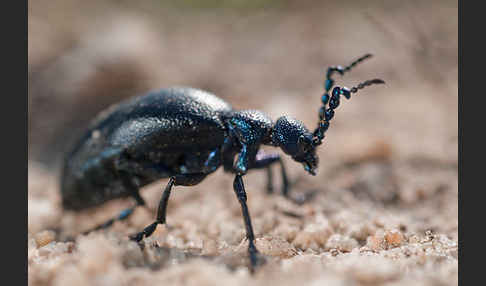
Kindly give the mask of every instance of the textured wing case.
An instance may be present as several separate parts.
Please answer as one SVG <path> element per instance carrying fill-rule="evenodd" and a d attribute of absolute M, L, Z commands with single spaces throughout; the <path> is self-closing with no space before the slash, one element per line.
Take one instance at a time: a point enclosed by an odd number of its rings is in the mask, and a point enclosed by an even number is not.
<path fill-rule="evenodd" d="M 137 185 L 142 186 L 158 179 L 176 174 L 179 167 L 187 161 L 197 165 L 201 163 L 210 152 L 221 145 L 224 139 L 225 129 L 221 118 L 223 114 L 231 111 L 231 106 L 211 93 L 191 88 L 171 88 L 154 92 L 122 102 L 107 109 L 94 120 L 85 134 L 65 159 L 62 182 L 62 190 L 65 207 L 78 208 L 101 203 L 111 198 L 128 196 L 127 183 L 121 176 L 125 175 L 136 181 Z"/>

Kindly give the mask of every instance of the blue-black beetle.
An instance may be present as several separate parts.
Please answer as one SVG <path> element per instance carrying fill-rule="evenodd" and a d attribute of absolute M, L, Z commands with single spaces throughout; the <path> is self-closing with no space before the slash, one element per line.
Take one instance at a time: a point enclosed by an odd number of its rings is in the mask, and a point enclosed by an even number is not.
<path fill-rule="evenodd" d="M 255 110 L 234 111 L 231 106 L 211 93 L 196 89 L 179 87 L 159 90 L 143 96 L 133 98 L 113 106 L 100 114 L 90 126 L 85 134 L 65 157 L 61 182 L 62 202 L 65 209 L 78 210 L 101 204 L 110 199 L 131 196 L 136 200 L 137 205 L 124 211 L 98 228 L 108 227 L 116 220 L 123 220 L 131 214 L 136 206 L 145 204 L 139 193 L 139 188 L 162 178 L 169 178 L 169 182 L 162 195 L 155 222 L 130 238 L 138 242 L 153 233 L 157 225 L 165 223 L 167 202 L 173 185 L 191 186 L 197 184 L 222 165 L 225 171 L 235 174 L 233 187 L 242 209 L 249 245 L 249 252 L 252 269 L 262 261 L 254 244 L 254 236 L 246 201 L 246 195 L 242 177 L 248 170 L 266 168 L 268 172 L 268 191 L 272 190 L 270 165 L 278 162 L 281 166 L 283 182 L 283 194 L 287 197 L 289 186 L 284 167 L 278 154 L 266 154 L 258 150 L 262 144 L 279 147 L 294 160 L 303 164 L 306 171 L 314 176 L 318 163 L 316 148 L 320 144 L 343 94 L 348 100 L 351 95 L 367 85 L 385 83 L 380 79 L 368 80 L 351 89 L 336 86 L 329 92 L 334 84 L 333 73 L 342 74 L 371 55 L 367 54 L 346 67 L 336 66 L 328 68 L 325 83 L 325 92 L 322 97 L 322 106 L 319 111 L 319 123 L 314 132 L 310 132 L 300 121 L 286 116 L 280 117 L 275 123 L 261 111 Z"/>

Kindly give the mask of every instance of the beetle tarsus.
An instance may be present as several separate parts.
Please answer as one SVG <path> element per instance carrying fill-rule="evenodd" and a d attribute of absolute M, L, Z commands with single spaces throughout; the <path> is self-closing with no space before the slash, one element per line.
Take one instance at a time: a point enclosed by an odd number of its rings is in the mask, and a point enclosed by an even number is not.
<path fill-rule="evenodd" d="M 266 258 L 259 252 L 257 250 L 253 243 L 251 243 L 248 250 L 250 261 L 250 266 L 249 268 L 251 273 L 255 273 L 256 270 L 260 267 L 266 263 Z"/>
<path fill-rule="evenodd" d="M 144 234 L 145 233 L 141 232 L 130 236 L 129 238 L 134 241 L 136 242 L 140 242 L 143 238 Z"/>

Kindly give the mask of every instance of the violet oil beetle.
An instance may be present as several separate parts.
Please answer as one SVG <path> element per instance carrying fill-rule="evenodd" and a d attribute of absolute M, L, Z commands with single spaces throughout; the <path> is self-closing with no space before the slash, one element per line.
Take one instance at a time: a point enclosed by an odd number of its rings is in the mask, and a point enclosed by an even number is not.
<path fill-rule="evenodd" d="M 259 150 L 261 145 L 280 147 L 283 152 L 302 165 L 307 172 L 315 176 L 319 160 L 315 150 L 322 142 L 342 96 L 348 99 L 359 90 L 369 85 L 385 83 L 380 79 L 367 80 L 351 88 L 335 86 L 333 76 L 337 73 L 341 75 L 372 55 L 366 54 L 345 67 L 333 66 L 327 69 L 317 127 L 312 133 L 298 120 L 284 115 L 274 122 L 263 112 L 256 110 L 234 110 L 228 103 L 208 92 L 192 88 L 178 87 L 163 89 L 126 100 L 103 111 L 92 123 L 84 135 L 64 159 L 61 181 L 62 204 L 66 210 L 79 210 L 99 205 L 109 200 L 122 197 L 133 197 L 136 204 L 95 229 L 107 228 L 116 220 L 127 219 L 136 207 L 146 205 L 139 193 L 140 188 L 159 179 L 168 178 L 168 182 L 162 194 L 155 221 L 130 238 L 138 242 L 154 233 L 157 225 L 166 223 L 166 210 L 171 191 L 174 186 L 194 186 L 221 166 L 234 176 L 233 188 L 241 207 L 245 225 L 249 256 L 252 270 L 264 261 L 254 244 L 255 239 L 247 204 L 247 197 L 242 177 L 251 169 L 266 169 L 268 173 L 268 192 L 272 192 L 272 187 L 270 167 L 275 164 L 280 164 L 283 183 L 282 195 L 289 196 L 289 184 L 283 163 L 278 153 L 269 154 Z"/>

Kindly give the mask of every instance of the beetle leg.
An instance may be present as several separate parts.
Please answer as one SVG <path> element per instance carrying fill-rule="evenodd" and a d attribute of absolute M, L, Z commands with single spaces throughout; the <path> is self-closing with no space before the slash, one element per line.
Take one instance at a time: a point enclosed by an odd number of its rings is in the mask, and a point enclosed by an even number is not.
<path fill-rule="evenodd" d="M 93 231 L 104 229 L 109 227 L 116 221 L 122 221 L 128 218 L 138 206 L 144 206 L 146 201 L 140 196 L 138 187 L 129 179 L 128 175 L 124 174 L 121 177 L 121 178 L 125 187 L 127 188 L 134 199 L 135 199 L 136 203 L 135 205 L 120 212 L 116 217 L 112 218 L 105 222 L 97 226 L 90 230 L 84 232 L 83 234 L 87 234 Z"/>
<path fill-rule="evenodd" d="M 259 150 L 257 154 L 254 162 L 250 167 L 255 169 L 266 168 L 267 170 L 267 192 L 272 194 L 273 190 L 273 178 L 271 170 L 271 165 L 278 162 L 281 168 L 282 186 L 282 193 L 285 197 L 289 197 L 290 184 L 289 183 L 285 167 L 284 166 L 283 161 L 278 153 L 266 153 L 262 151 L 264 150 Z"/>
<path fill-rule="evenodd" d="M 166 210 L 170 193 L 175 181 L 175 177 L 171 177 L 162 195 L 158 208 L 156 221 L 144 228 L 144 230 L 134 235 L 130 236 L 130 239 L 137 242 L 141 241 L 144 237 L 148 237 L 153 234 L 158 224 L 164 224 L 166 219 Z"/>
<path fill-rule="evenodd" d="M 288 179 L 284 165 L 283 161 L 278 153 L 264 153 L 262 149 L 257 154 L 256 158 L 250 169 L 257 169 L 266 168 L 267 172 L 267 190 L 268 194 L 273 193 L 271 165 L 278 162 L 281 166 L 282 188 L 282 192 L 283 196 L 297 204 L 303 204 L 313 199 L 316 191 L 311 191 L 304 194 L 297 194 L 292 196 L 290 195 L 291 185 Z"/>
<path fill-rule="evenodd" d="M 270 166 L 270 165 L 266 167 L 267 173 L 267 194 L 272 194 L 273 192 L 273 175 L 272 170 Z"/>
<path fill-rule="evenodd" d="M 234 158 L 238 151 L 230 150 L 223 153 L 223 167 L 225 172 L 234 173 L 236 172 L 234 166 Z"/>
<path fill-rule="evenodd" d="M 115 221 L 122 221 L 128 218 L 138 206 L 142 205 L 144 205 L 137 202 L 137 204 L 120 212 L 119 215 L 115 217 L 110 219 L 104 223 L 99 225 L 95 227 L 90 230 L 83 232 L 85 235 L 93 231 L 95 231 L 107 228 L 111 226 Z M 142 197 L 139 198 L 143 201 Z"/>
<path fill-rule="evenodd" d="M 174 185 L 178 185 L 189 186 L 195 185 L 202 181 L 208 174 L 202 173 L 196 173 L 194 174 L 187 174 L 170 177 L 168 184 L 165 189 L 160 200 L 157 213 L 156 221 L 144 228 L 144 230 L 129 237 L 131 239 L 137 242 L 141 241 L 145 236 L 145 238 L 151 236 L 155 230 L 158 224 L 166 224 L 166 213 L 168 202 L 170 196 L 171 190 Z"/>
<path fill-rule="evenodd" d="M 82 233 L 85 235 L 91 232 L 107 228 L 111 226 L 116 220 L 121 221 L 127 219 L 133 212 L 136 207 L 138 207 L 138 205 L 135 205 L 135 206 L 128 208 L 120 212 L 119 215 L 111 219 L 110 219 L 104 223 L 99 225 L 92 229 L 84 232 Z"/>
<path fill-rule="evenodd" d="M 259 255 L 259 253 L 254 243 L 255 238 L 247 205 L 247 198 L 244 186 L 241 175 L 237 174 L 235 177 L 233 185 L 234 191 L 236 195 L 241 206 L 242 212 L 247 234 L 247 238 L 249 243 L 248 249 L 251 265 L 250 269 L 253 273 L 255 267 L 259 266 L 265 262 L 263 257 Z"/>
<path fill-rule="evenodd" d="M 131 195 L 135 200 L 137 205 L 134 207 L 139 206 L 143 206 L 146 204 L 145 203 L 144 199 L 140 196 L 138 184 L 133 181 L 132 177 L 129 173 L 122 171 L 120 171 L 122 183 L 129 192 Z"/>
<path fill-rule="evenodd" d="M 210 173 L 216 170 L 221 164 L 221 152 L 220 148 L 218 148 L 216 149 L 210 153 L 208 157 L 204 163 L 204 167 L 203 171 L 207 173 Z"/>

